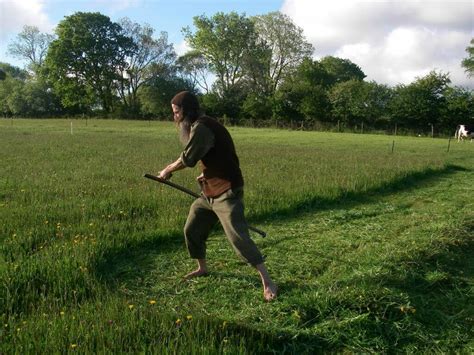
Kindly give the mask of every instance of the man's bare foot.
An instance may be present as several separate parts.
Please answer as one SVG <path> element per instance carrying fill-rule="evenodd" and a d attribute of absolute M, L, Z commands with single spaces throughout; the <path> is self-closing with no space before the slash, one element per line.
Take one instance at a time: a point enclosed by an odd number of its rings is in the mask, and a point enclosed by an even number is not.
<path fill-rule="evenodd" d="M 265 301 L 270 301 L 276 298 L 277 296 L 277 287 L 270 277 L 266 268 L 265 264 L 263 262 L 261 263 L 256 265 L 255 267 L 260 275 L 262 281 L 264 292 L 263 291 L 264 297 Z"/>
<path fill-rule="evenodd" d="M 198 268 L 194 271 L 188 274 L 184 277 L 186 280 L 191 279 L 197 277 L 205 276 L 208 274 L 207 271 L 207 266 L 206 259 L 196 259 L 198 266 Z"/>
<path fill-rule="evenodd" d="M 276 284 L 272 283 L 270 283 L 264 286 L 264 298 L 266 301 L 270 301 L 274 300 L 277 296 L 277 288 Z"/>
<path fill-rule="evenodd" d="M 208 275 L 207 270 L 198 268 L 200 269 L 198 269 L 188 274 L 183 278 L 187 279 L 191 279 L 197 277 L 206 276 Z"/>

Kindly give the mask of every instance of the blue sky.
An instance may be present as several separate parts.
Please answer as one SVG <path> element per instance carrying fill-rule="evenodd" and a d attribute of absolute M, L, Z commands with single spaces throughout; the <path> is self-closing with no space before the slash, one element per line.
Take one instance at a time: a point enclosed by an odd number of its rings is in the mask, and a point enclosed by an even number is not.
<path fill-rule="evenodd" d="M 178 54 L 183 54 L 186 48 L 180 29 L 186 26 L 192 26 L 194 16 L 205 14 L 210 17 L 217 12 L 232 12 L 245 13 L 250 16 L 280 11 L 289 16 L 297 26 L 303 29 L 306 39 L 315 47 L 314 60 L 330 54 L 348 59 L 359 65 L 367 75 L 367 79 L 390 85 L 407 84 L 433 70 L 449 73 L 453 84 L 474 88 L 474 78 L 468 78 L 460 64 L 467 55 L 465 50 L 474 35 L 474 1 L 469 0 L 274 0 L 78 0 L 0 0 L 0 61 L 23 67 L 23 63 L 7 55 L 7 46 L 22 29 L 23 25 L 36 25 L 41 31 L 52 33 L 56 25 L 65 17 L 78 11 L 101 12 L 115 21 L 125 16 L 140 24 L 149 23 L 157 32 L 165 31 Z"/>
<path fill-rule="evenodd" d="M 210 17 L 217 12 L 229 12 L 234 11 L 252 16 L 280 10 L 282 0 L 182 0 L 178 1 L 160 0 L 62 0 L 0 0 L 0 20 L 5 16 L 7 21 L 0 21 L 0 61 L 4 61 L 21 66 L 21 62 L 9 56 L 7 52 L 8 45 L 21 30 L 23 24 L 35 25 L 45 32 L 53 32 L 53 28 L 65 17 L 79 11 L 88 12 L 99 12 L 110 17 L 114 22 L 124 17 L 128 17 L 134 22 L 142 24 L 148 23 L 158 32 L 164 31 L 168 33 L 169 42 L 173 43 L 177 51 L 183 50 L 184 45 L 181 31 L 184 26 L 192 26 L 194 16 L 205 14 Z M 9 19 L 16 18 L 13 23 L 9 24 Z M 26 6 L 20 6 L 19 2 L 23 2 Z"/>
<path fill-rule="evenodd" d="M 85 11 L 90 12 L 97 11 L 108 16 L 113 20 L 117 20 L 123 17 L 128 17 L 133 21 L 141 24 L 148 23 L 158 32 L 165 31 L 169 34 L 169 42 L 173 43 L 175 47 L 180 46 L 183 40 L 181 29 L 186 26 L 192 26 L 194 16 L 205 14 L 210 16 L 218 12 L 228 12 L 235 11 L 239 13 L 244 12 L 248 15 L 257 15 L 279 10 L 282 3 L 281 0 L 192 0 L 171 1 L 167 0 L 86 0 L 78 1 L 53 0 L 47 3 L 46 12 L 50 17 L 52 23 L 56 24 L 67 15 L 71 14 L 77 11 Z"/>

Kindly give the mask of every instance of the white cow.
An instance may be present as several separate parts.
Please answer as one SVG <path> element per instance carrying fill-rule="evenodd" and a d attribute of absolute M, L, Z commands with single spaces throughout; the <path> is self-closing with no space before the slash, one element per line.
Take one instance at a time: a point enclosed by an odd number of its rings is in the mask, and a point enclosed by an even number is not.
<path fill-rule="evenodd" d="M 458 125 L 455 132 L 455 137 L 458 141 L 459 142 L 465 139 L 470 138 L 471 143 L 474 137 L 474 126 L 470 125 Z"/>

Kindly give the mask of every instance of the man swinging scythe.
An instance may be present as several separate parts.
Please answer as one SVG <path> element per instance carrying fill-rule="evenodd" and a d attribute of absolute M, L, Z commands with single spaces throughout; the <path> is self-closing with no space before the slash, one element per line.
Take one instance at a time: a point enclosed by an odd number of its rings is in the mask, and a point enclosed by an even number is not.
<path fill-rule="evenodd" d="M 262 280 L 264 300 L 269 301 L 277 297 L 277 286 L 272 280 L 267 270 L 261 253 L 249 235 L 249 227 L 244 216 L 243 193 L 244 183 L 233 141 L 227 129 L 213 118 L 201 114 L 197 97 L 186 90 L 177 94 L 171 101 L 175 121 L 179 129 L 181 140 L 185 147 L 179 158 L 160 171 L 158 178 L 168 180 L 172 173 L 187 167 L 194 167 L 199 161 L 203 173 L 197 178 L 203 194 L 194 201 L 190 209 L 184 229 L 186 245 L 191 258 L 197 259 L 198 268 L 185 276 L 191 278 L 206 275 L 208 271 L 206 260 L 206 241 L 211 230 L 217 221 L 221 223 L 227 238 L 238 255 L 246 262 L 256 268 Z"/>

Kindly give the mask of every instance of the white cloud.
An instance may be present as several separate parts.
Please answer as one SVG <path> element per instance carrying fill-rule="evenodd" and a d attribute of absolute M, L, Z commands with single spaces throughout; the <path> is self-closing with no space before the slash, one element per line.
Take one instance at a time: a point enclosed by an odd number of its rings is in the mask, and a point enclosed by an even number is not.
<path fill-rule="evenodd" d="M 185 40 L 182 41 L 176 45 L 174 49 L 178 56 L 184 55 L 187 52 L 191 50 L 191 48 Z"/>
<path fill-rule="evenodd" d="M 53 27 L 44 9 L 44 1 L 38 0 L 23 0 L 19 1 L 11 0 L 0 0 L 0 39 L 3 43 L 10 35 L 20 33 L 24 25 L 37 26 L 41 32 L 52 32 Z"/>
<path fill-rule="evenodd" d="M 474 2 L 441 0 L 433 1 L 423 0 L 419 1 L 401 0 L 396 1 L 384 0 L 361 1 L 353 0 L 333 0 L 329 2 L 306 0 L 286 0 L 283 5 L 281 11 L 290 16 L 296 24 L 302 28 L 307 38 L 315 48 L 314 58 L 320 58 L 326 55 L 333 55 L 351 60 L 362 68 L 367 75 L 367 79 L 391 85 L 411 82 L 417 77 L 425 75 L 432 70 L 450 73 L 453 84 L 474 87 L 474 82 L 465 75 L 460 63 L 467 54 L 465 50 L 473 36 L 474 16 Z"/>

